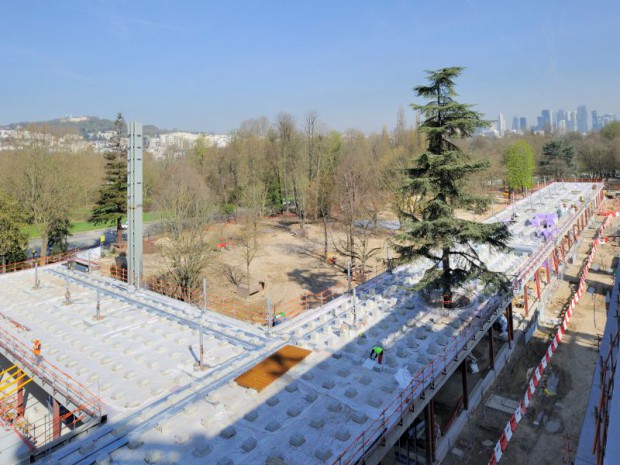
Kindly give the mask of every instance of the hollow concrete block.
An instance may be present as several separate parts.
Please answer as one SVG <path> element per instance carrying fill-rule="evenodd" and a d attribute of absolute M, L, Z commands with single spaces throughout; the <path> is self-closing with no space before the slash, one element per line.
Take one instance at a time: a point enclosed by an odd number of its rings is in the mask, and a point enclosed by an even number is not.
<path fill-rule="evenodd" d="M 323 418 L 319 417 L 315 417 L 310 420 L 310 423 L 309 423 L 312 428 L 319 429 L 323 427 L 325 423 L 325 421 Z"/>
<path fill-rule="evenodd" d="M 128 448 L 134 450 L 140 447 L 144 444 L 144 441 L 141 434 L 130 434 L 128 440 L 128 445 L 127 443 Z"/>
<path fill-rule="evenodd" d="M 340 429 L 336 432 L 335 437 L 340 441 L 347 441 L 351 437 L 351 433 L 348 430 L 344 429 Z"/>
<path fill-rule="evenodd" d="M 258 411 L 257 413 L 256 409 L 245 414 L 243 418 L 247 421 L 250 422 L 254 422 L 258 417 Z"/>
<path fill-rule="evenodd" d="M 323 381 L 322 386 L 323 388 L 327 389 L 331 389 L 335 386 L 335 382 L 331 379 L 326 379 L 328 380 Z"/>
<path fill-rule="evenodd" d="M 212 449 L 211 445 L 207 443 L 203 443 L 198 445 L 193 449 L 192 454 L 195 458 L 200 458 L 204 457 L 210 453 Z"/>
<path fill-rule="evenodd" d="M 245 452 L 247 453 L 256 448 L 257 442 L 256 438 L 252 437 L 249 437 L 245 439 L 241 445 L 241 449 Z"/>
<path fill-rule="evenodd" d="M 219 435 L 223 438 L 225 439 L 229 439 L 236 435 L 237 432 L 235 427 L 231 425 L 225 428 L 221 431 Z"/>
<path fill-rule="evenodd" d="M 271 420 L 270 423 L 269 421 L 265 427 L 265 430 L 271 432 L 277 431 L 281 427 L 280 423 L 275 420 Z"/>
<path fill-rule="evenodd" d="M 359 424 L 363 424 L 368 420 L 368 416 L 364 413 L 362 412 L 354 411 L 351 416 L 351 418 L 355 423 Z"/>
<path fill-rule="evenodd" d="M 294 447 L 299 447 L 305 443 L 305 439 L 304 435 L 299 432 L 295 432 L 289 439 L 289 444 Z"/>
<path fill-rule="evenodd" d="M 330 412 L 335 413 L 340 412 L 342 409 L 342 403 L 336 399 L 331 399 L 328 401 L 328 405 L 327 407 Z"/>
<path fill-rule="evenodd" d="M 321 448 L 323 449 L 317 449 L 315 452 L 315 457 L 323 462 L 326 462 L 333 454 L 331 450 L 326 448 Z"/>
<path fill-rule="evenodd" d="M 295 382 L 290 382 L 285 388 L 286 391 L 290 393 L 291 393 L 295 392 L 299 390 L 299 387 L 297 383 Z"/>
<path fill-rule="evenodd" d="M 156 449 L 152 450 L 150 450 L 146 453 L 144 457 L 144 461 L 149 464 L 153 464 L 157 463 L 161 461 L 163 455 L 161 451 Z"/>
<path fill-rule="evenodd" d="M 297 405 L 292 405 L 294 406 L 290 406 L 287 410 L 287 414 L 288 416 L 293 418 L 299 416 L 301 413 L 303 409 L 301 406 Z"/>

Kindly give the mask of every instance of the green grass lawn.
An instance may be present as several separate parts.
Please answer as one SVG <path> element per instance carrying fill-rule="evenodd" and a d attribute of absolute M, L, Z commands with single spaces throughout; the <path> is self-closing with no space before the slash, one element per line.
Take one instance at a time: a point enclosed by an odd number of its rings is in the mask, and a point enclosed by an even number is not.
<path fill-rule="evenodd" d="M 88 221 L 80 220 L 80 218 L 86 218 L 90 216 L 90 211 L 84 211 L 80 210 L 79 212 L 74 212 L 74 216 L 77 220 L 71 220 L 70 233 L 72 234 L 84 232 L 110 227 L 112 226 L 100 225 L 96 225 Z M 38 230 L 34 225 L 28 225 L 21 230 L 28 235 L 29 239 L 34 239 L 40 237 Z M 143 222 L 157 221 L 160 217 L 159 212 L 147 212 L 143 214 Z M 127 219 L 123 218 L 123 222 Z"/>

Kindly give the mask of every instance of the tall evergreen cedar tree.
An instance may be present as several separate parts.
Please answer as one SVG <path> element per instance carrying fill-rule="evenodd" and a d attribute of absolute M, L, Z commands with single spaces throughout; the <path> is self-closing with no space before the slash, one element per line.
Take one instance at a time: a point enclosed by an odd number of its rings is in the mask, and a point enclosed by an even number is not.
<path fill-rule="evenodd" d="M 420 131 L 427 135 L 428 150 L 413 161 L 413 167 L 405 170 L 405 181 L 401 189 L 403 200 L 399 214 L 404 227 L 396 239 L 394 246 L 399 256 L 396 263 L 407 263 L 423 256 L 432 262 L 416 289 L 428 291 L 441 291 L 446 309 L 455 306 L 454 292 L 465 282 L 478 278 L 484 283 L 486 289 L 503 293 L 509 291 L 509 282 L 503 274 L 490 271 L 479 257 L 475 244 L 484 244 L 497 251 L 506 251 L 510 234 L 506 225 L 502 223 L 484 224 L 457 218 L 454 209 L 485 209 L 488 205 L 488 198 L 469 194 L 464 188 L 468 176 L 488 168 L 488 162 L 474 162 L 454 144 L 453 140 L 471 137 L 476 129 L 488 126 L 479 113 L 472 110 L 470 105 L 459 103 L 454 100 L 456 96 L 454 80 L 461 74 L 463 67 L 452 67 L 427 72 L 429 84 L 415 87 L 416 96 L 430 100 L 425 105 L 411 104 L 412 108 L 423 115 L 424 121 L 420 126 Z"/>
<path fill-rule="evenodd" d="M 117 235 L 117 243 L 122 242 L 122 220 L 123 216 L 127 211 L 127 149 L 123 137 L 126 132 L 126 125 L 122 113 L 118 113 L 114 125 L 113 148 L 104 154 L 105 164 L 105 173 L 104 182 L 99 191 L 99 197 L 90 220 L 96 224 L 100 224 L 111 225 L 116 223 Z"/>

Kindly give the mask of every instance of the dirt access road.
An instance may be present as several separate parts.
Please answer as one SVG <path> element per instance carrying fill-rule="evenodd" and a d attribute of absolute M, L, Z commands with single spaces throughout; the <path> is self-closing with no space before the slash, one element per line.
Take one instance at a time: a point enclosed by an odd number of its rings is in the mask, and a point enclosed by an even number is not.
<path fill-rule="evenodd" d="M 545 465 L 570 464 L 574 458 L 584 417 L 598 352 L 598 337 L 603 333 L 606 320 L 605 294 L 610 290 L 613 283 L 613 276 L 605 271 L 595 271 L 594 265 L 588 276 L 588 289 L 594 293 L 585 293 L 576 307 L 567 332 L 546 370 L 529 407 L 513 435 L 500 461 L 501 465 Z M 471 419 L 453 446 L 464 452 L 464 457 L 458 457 L 450 452 L 444 461 L 443 465 L 482 465 L 488 463 L 491 452 L 510 416 L 484 405 L 491 394 L 519 401 L 526 390 L 526 384 L 547 348 L 551 336 L 555 334 L 559 321 L 555 316 L 570 294 L 570 283 L 576 283 L 576 274 L 589 249 L 595 230 L 601 223 L 597 222 L 587 229 L 574 264 L 570 265 L 549 304 L 541 326 L 527 346 L 520 343 L 515 354 L 479 407 L 471 413 Z M 620 253 L 620 247 L 610 243 L 600 246 L 592 264 L 604 269 L 610 269 L 615 256 Z M 605 234 L 617 231 L 618 220 L 614 219 Z"/>

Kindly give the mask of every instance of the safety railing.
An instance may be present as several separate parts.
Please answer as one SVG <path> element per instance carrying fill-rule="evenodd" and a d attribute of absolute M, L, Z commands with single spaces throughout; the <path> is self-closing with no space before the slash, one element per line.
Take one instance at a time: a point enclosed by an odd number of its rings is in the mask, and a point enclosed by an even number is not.
<path fill-rule="evenodd" d="M 38 257 L 18 262 L 0 264 L 0 274 L 26 270 L 34 268 L 35 264 L 40 266 L 63 262 L 67 261 L 75 256 L 76 251 L 72 250 L 73 251 L 64 252 L 59 254 L 44 256 L 46 257 Z"/>
<path fill-rule="evenodd" d="M 417 373 L 407 387 L 400 392 L 381 412 L 361 434 L 355 438 L 335 460 L 332 465 L 342 465 L 353 464 L 365 458 L 372 450 L 374 445 L 379 442 L 382 437 L 401 423 L 404 416 L 408 411 L 413 411 L 415 402 L 427 388 L 434 387 L 434 383 L 438 375 L 447 373 L 457 362 L 460 353 L 475 337 L 483 328 L 489 316 L 496 311 L 503 311 L 502 307 L 508 304 L 506 300 L 494 298 L 484 305 L 478 308 L 473 312 L 468 325 L 457 335 L 451 338 L 446 345 L 435 357 Z"/>
<path fill-rule="evenodd" d="M 538 249 L 534 255 L 524 263 L 518 267 L 515 273 L 516 276 L 514 284 L 515 288 L 519 288 L 541 265 L 555 247 L 556 246 L 555 241 L 548 241 L 542 248 Z M 586 210 L 590 202 L 588 202 L 574 212 L 571 216 L 567 217 L 558 231 L 557 237 L 563 237 L 576 221 Z M 602 189 L 601 185 L 597 190 L 597 196 Z M 575 182 L 585 182 L 587 181 L 572 181 Z M 587 182 L 592 182 L 590 179 Z"/>
<path fill-rule="evenodd" d="M 93 393 L 79 382 L 50 362 L 41 357 L 37 357 L 33 354 L 32 349 L 27 347 L 18 339 L 2 328 L 0 328 L 0 346 L 9 354 L 13 357 L 14 362 L 18 362 L 23 365 L 22 369 L 29 371 L 29 376 L 34 376 L 39 378 L 42 382 L 51 386 L 55 392 L 62 394 L 72 405 L 79 407 L 87 414 L 92 417 L 101 417 L 103 410 L 103 404 L 100 398 Z"/>
<path fill-rule="evenodd" d="M 347 292 L 348 285 L 346 280 L 339 280 L 329 288 L 315 292 L 306 292 L 287 301 L 281 302 L 272 302 L 271 311 L 271 317 L 278 321 L 290 320 L 319 307 Z M 269 318 L 266 298 L 259 302 L 245 302 L 238 299 L 222 297 L 208 292 L 206 296 L 206 306 L 209 310 L 244 321 L 256 324 L 266 325 Z M 192 289 L 184 287 L 162 277 L 146 277 L 141 284 L 144 288 L 163 295 L 192 304 L 201 308 L 205 305 L 205 297 L 202 289 Z M 99 261 L 95 261 L 100 273 L 123 282 L 127 282 L 128 275 L 127 269 L 113 264 L 105 266 Z M 375 267 L 372 271 L 351 280 L 351 288 L 363 285 L 385 272 L 386 267 L 382 265 L 381 267 Z"/>

